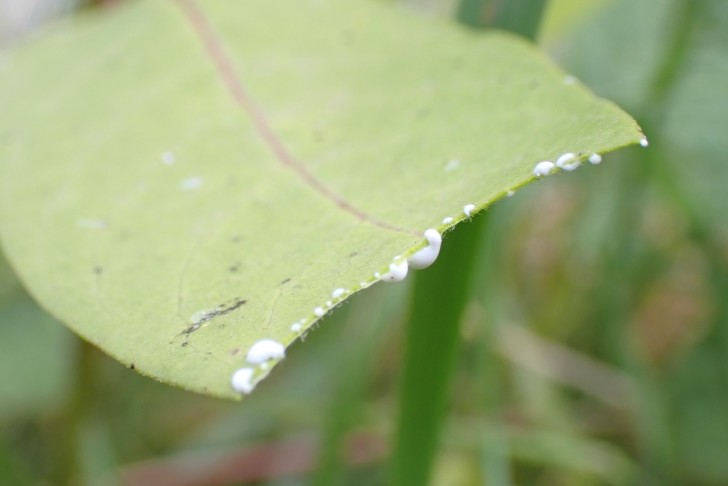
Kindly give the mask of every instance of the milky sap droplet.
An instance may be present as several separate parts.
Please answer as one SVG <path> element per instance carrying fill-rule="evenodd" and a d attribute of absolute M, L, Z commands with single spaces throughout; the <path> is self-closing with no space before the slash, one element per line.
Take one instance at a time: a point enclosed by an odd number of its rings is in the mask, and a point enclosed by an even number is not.
<path fill-rule="evenodd" d="M 251 364 L 259 364 L 274 359 L 282 359 L 285 355 L 285 349 L 284 345 L 272 339 L 261 339 L 253 344 L 246 355 L 246 361 Z"/>
<path fill-rule="evenodd" d="M 463 213 L 468 217 L 470 217 L 472 212 L 475 208 L 475 205 L 471 204 L 466 204 L 463 209 Z"/>
<path fill-rule="evenodd" d="M 251 368 L 241 368 L 234 372 L 231 379 L 231 384 L 232 388 L 238 392 L 242 393 L 247 394 L 251 393 L 255 387 L 255 385 L 252 381 L 254 370 Z"/>
<path fill-rule="evenodd" d="M 572 153 L 566 153 L 557 158 L 556 166 L 566 171 L 572 171 L 578 168 L 581 164 L 581 162 L 578 158 L 576 154 Z"/>
<path fill-rule="evenodd" d="M 600 154 L 594 153 L 590 155 L 589 159 L 588 159 L 591 164 L 596 165 L 597 165 L 602 162 L 602 157 Z"/>
<path fill-rule="evenodd" d="M 441 235 L 434 229 L 427 229 L 424 234 L 425 238 L 429 245 L 419 250 L 408 259 L 409 267 L 415 269 L 423 269 L 429 267 L 438 257 L 441 245 L 442 239 Z"/>
<path fill-rule="evenodd" d="M 534 168 L 533 173 L 536 177 L 543 177 L 551 174 L 555 170 L 555 166 L 553 162 L 549 161 L 543 161 L 536 164 Z"/>
<path fill-rule="evenodd" d="M 398 262 L 392 262 L 389 267 L 389 272 L 381 279 L 385 282 L 399 282 L 405 279 L 407 275 L 408 271 L 408 264 L 407 260 L 402 260 Z"/>

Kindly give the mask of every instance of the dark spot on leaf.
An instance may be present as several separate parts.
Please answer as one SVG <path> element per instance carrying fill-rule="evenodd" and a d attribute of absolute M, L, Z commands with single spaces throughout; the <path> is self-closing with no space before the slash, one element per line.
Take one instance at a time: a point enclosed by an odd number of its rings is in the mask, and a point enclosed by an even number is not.
<path fill-rule="evenodd" d="M 103 267 L 97 265 L 93 267 L 93 273 L 96 275 L 101 275 L 103 272 Z"/>
<path fill-rule="evenodd" d="M 281 284 L 285 284 L 291 281 L 291 278 L 287 278 L 282 281 L 281 280 Z"/>
<path fill-rule="evenodd" d="M 354 257 L 358 255 L 358 252 L 353 252 L 349 254 L 350 259 L 352 257 Z"/>
<path fill-rule="evenodd" d="M 240 242 L 241 240 L 240 236 L 236 236 L 238 235 L 231 237 L 231 242 L 236 243 Z"/>
<path fill-rule="evenodd" d="M 232 274 L 233 273 L 237 272 L 239 270 L 239 266 L 237 264 L 229 266 L 229 270 Z"/>
<path fill-rule="evenodd" d="M 135 365 L 136 364 L 132 363 L 128 366 L 130 368 L 128 369 L 135 370 Z"/>
<path fill-rule="evenodd" d="M 227 314 L 239 308 L 247 303 L 247 299 L 243 299 L 237 298 L 229 303 L 217 305 L 215 308 L 200 315 L 195 322 L 194 322 L 181 333 L 188 335 L 197 330 L 202 326 L 202 324 L 216 317 Z"/>
<path fill-rule="evenodd" d="M 185 341 L 181 343 L 181 347 L 186 347 L 189 343 L 186 341 Z"/>
<path fill-rule="evenodd" d="M 231 349 L 230 354 L 232 356 L 236 356 L 240 351 L 240 349 L 238 348 L 236 348 L 232 350 Z"/>

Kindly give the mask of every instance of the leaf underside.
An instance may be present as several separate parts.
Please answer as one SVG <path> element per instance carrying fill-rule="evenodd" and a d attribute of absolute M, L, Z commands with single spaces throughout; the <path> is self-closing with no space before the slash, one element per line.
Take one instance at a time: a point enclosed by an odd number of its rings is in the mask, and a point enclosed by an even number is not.
<path fill-rule="evenodd" d="M 291 3 L 278 0 L 181 1 L 139 1 L 105 14 L 88 15 L 57 26 L 44 37 L 0 59 L 0 157 L 2 197 L 0 220 L 4 249 L 21 278 L 41 304 L 79 334 L 134 369 L 165 382 L 219 397 L 237 398 L 229 383 L 232 372 L 245 365 L 246 351 L 260 338 L 272 338 L 288 346 L 300 336 L 290 326 L 299 322 L 304 333 L 317 319 L 313 308 L 330 309 L 347 296 L 377 281 L 375 273 L 385 274 L 394 255 L 407 256 L 425 244 L 422 234 L 428 227 L 444 232 L 466 218 L 462 207 L 473 203 L 477 211 L 534 179 L 533 165 L 571 151 L 586 157 L 640 141 L 641 131 L 625 113 L 576 84 L 565 83 L 563 74 L 529 44 L 504 33 L 477 33 L 429 19 L 417 18 L 376 3 L 313 0 Z M 255 382 L 271 370 L 255 367 Z M 337 287 L 348 291 L 339 299 L 330 295 Z"/>

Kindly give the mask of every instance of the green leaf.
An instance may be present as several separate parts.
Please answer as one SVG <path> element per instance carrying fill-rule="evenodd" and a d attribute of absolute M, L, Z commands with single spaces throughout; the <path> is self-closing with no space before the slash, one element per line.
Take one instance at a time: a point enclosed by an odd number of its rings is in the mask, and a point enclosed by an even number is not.
<path fill-rule="evenodd" d="M 334 289 L 347 289 L 342 298 L 375 283 L 397 254 L 406 257 L 426 244 L 421 234 L 429 227 L 443 232 L 467 218 L 462 207 L 473 203 L 477 211 L 532 180 L 534 164 L 569 151 L 586 156 L 634 143 L 642 137 L 636 124 L 615 106 L 572 84 L 530 44 L 504 33 L 476 34 L 453 25 L 415 17 L 372 2 L 304 1 L 292 6 L 281 0 L 249 2 L 180 0 L 176 2 L 139 1 L 106 15 L 88 16 L 56 27 L 51 34 L 7 56 L 0 72 L 0 160 L 3 175 L 0 229 L 7 254 L 26 285 L 43 306 L 84 337 L 129 366 L 165 382 L 221 397 L 237 397 L 230 385 L 230 375 L 244 364 L 249 347 L 264 337 L 289 345 L 300 336 L 290 326 L 301 322 L 303 332 L 318 320 L 313 309 L 335 307 Z M 255 383 L 271 370 L 255 367 Z"/>

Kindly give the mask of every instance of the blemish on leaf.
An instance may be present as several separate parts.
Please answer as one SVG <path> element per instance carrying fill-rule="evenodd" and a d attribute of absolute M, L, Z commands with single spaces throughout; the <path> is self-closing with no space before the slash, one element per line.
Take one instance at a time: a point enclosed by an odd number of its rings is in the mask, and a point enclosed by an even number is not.
<path fill-rule="evenodd" d="M 189 191 L 199 189 L 204 183 L 204 179 L 198 176 L 189 177 L 182 180 L 179 184 L 180 189 L 184 191 Z"/>
<path fill-rule="evenodd" d="M 460 160 L 456 159 L 451 159 L 445 166 L 444 171 L 447 173 L 451 172 L 457 169 L 460 165 Z"/>
<path fill-rule="evenodd" d="M 90 218 L 79 218 L 76 222 L 77 226 L 82 228 L 95 229 L 105 229 L 109 226 L 106 221 L 100 219 Z"/>
<path fill-rule="evenodd" d="M 227 314 L 239 308 L 247 303 L 247 299 L 237 299 L 227 305 L 223 304 L 218 306 L 211 310 L 202 310 L 195 313 L 191 318 L 192 324 L 182 332 L 184 334 L 190 334 L 195 331 L 196 331 L 206 322 L 216 317 Z"/>
<path fill-rule="evenodd" d="M 172 165 L 175 163 L 176 159 L 175 155 L 172 151 L 168 150 L 161 154 L 161 159 L 163 164 L 168 165 Z"/>
<path fill-rule="evenodd" d="M 281 284 L 285 284 L 291 281 L 291 278 L 287 278 L 283 280 L 282 279 Z"/>
<path fill-rule="evenodd" d="M 93 267 L 93 272 L 95 275 L 99 275 L 103 274 L 103 267 L 97 265 Z"/>

